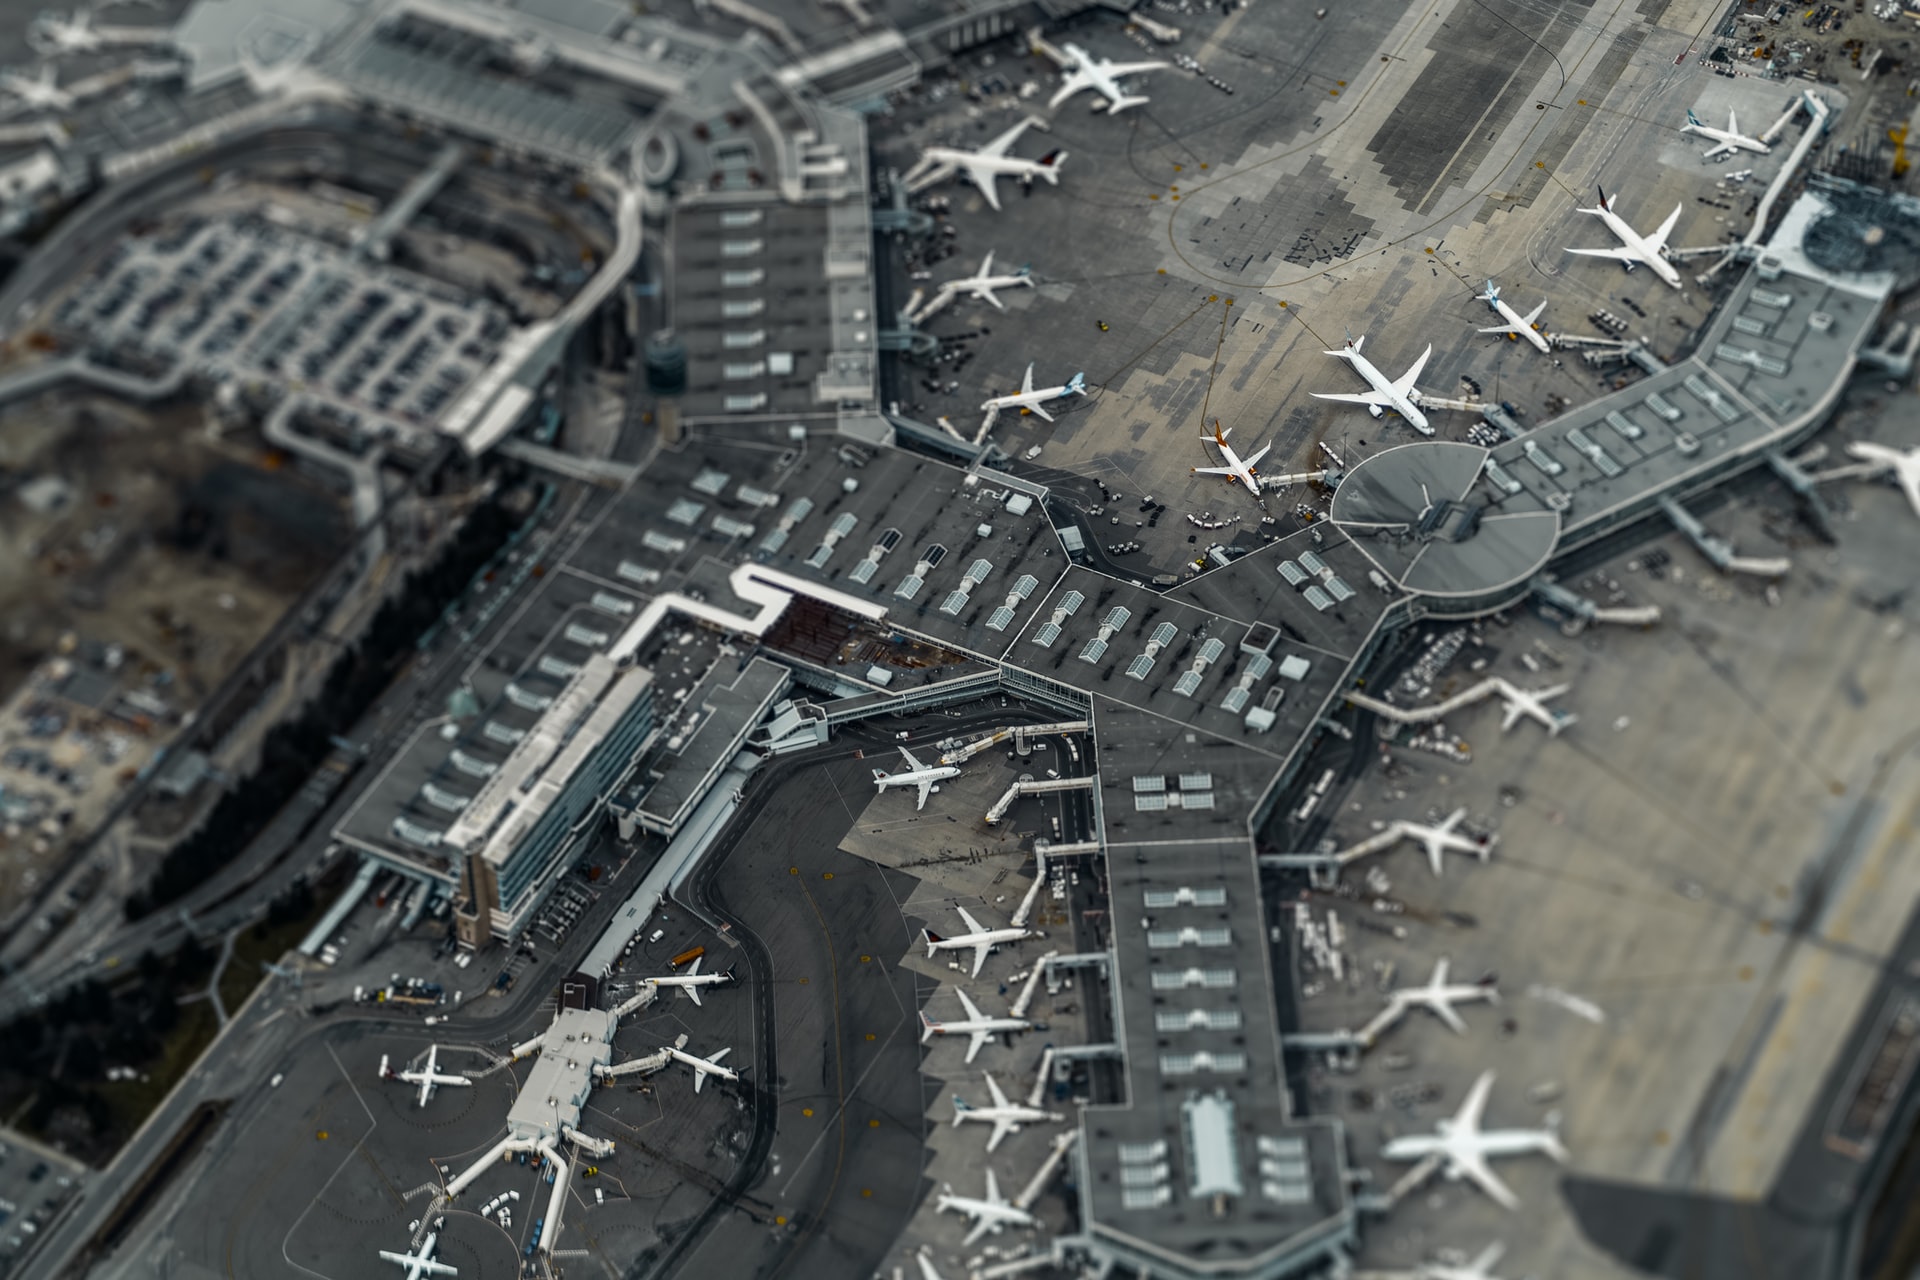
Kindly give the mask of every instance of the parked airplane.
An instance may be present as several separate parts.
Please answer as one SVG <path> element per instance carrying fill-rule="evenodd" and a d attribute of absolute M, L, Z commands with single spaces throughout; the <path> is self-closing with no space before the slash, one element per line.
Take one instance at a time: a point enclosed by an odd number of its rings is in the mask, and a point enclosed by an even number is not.
<path fill-rule="evenodd" d="M 1433 430 L 1424 414 L 1417 406 L 1422 396 L 1414 384 L 1432 352 L 1432 344 L 1399 380 L 1388 380 L 1362 353 L 1364 335 L 1358 339 L 1349 339 L 1343 348 L 1325 352 L 1349 363 L 1369 385 L 1370 390 L 1363 393 L 1311 393 L 1317 398 L 1361 404 L 1376 418 L 1382 417 L 1385 408 L 1392 408 L 1421 434 L 1432 435 Z"/>
<path fill-rule="evenodd" d="M 1222 430 L 1216 417 L 1212 435 L 1202 434 L 1202 440 L 1212 440 L 1220 450 L 1226 461 L 1226 466 L 1190 468 L 1193 474 L 1220 475 L 1243 485 L 1256 497 L 1261 494 L 1255 466 L 1271 450 L 1271 444 L 1264 446 L 1246 459 L 1241 459 L 1227 441 L 1232 429 Z"/>
<path fill-rule="evenodd" d="M 937 952 L 945 950 L 973 950 L 975 959 L 970 977 L 977 979 L 990 950 L 1000 943 L 1017 941 L 1038 935 L 1033 930 L 1017 927 L 989 930 L 983 928 L 963 907 L 955 906 L 968 930 L 964 935 L 944 936 L 923 929 L 923 935 L 928 947 L 928 957 L 932 959 Z"/>
<path fill-rule="evenodd" d="M 1535 326 L 1546 305 L 1545 299 L 1525 316 L 1519 315 L 1515 309 L 1501 298 L 1497 284 L 1489 277 L 1484 294 L 1479 296 L 1508 323 L 1503 327 L 1480 328 L 1479 333 L 1507 335 L 1512 339 L 1524 338 L 1542 352 L 1550 352 L 1551 348 L 1546 338 Z"/>
<path fill-rule="evenodd" d="M 388 1055 L 383 1055 L 380 1067 L 380 1077 L 396 1079 L 409 1084 L 416 1084 L 420 1086 L 418 1105 L 423 1108 L 431 1098 L 437 1087 L 445 1085 L 471 1087 L 472 1080 L 462 1075 L 445 1074 L 437 1072 L 437 1044 L 430 1046 L 427 1064 L 423 1070 L 404 1070 L 396 1073 L 391 1070 Z"/>
<path fill-rule="evenodd" d="M 1050 57 L 1067 73 L 1061 86 L 1049 101 L 1049 108 L 1055 108 L 1081 90 L 1093 89 L 1104 102 L 1108 115 L 1116 114 L 1129 107 L 1144 104 L 1150 100 L 1144 95 L 1128 95 L 1119 85 L 1119 78 L 1165 68 L 1171 65 L 1163 61 L 1116 63 L 1105 57 L 1097 61 L 1084 49 L 1071 42 L 1058 49 L 1043 39 L 1037 27 L 1028 34 L 1032 47 Z"/>
<path fill-rule="evenodd" d="M 919 1252 L 914 1254 L 919 1266 L 922 1280 L 944 1280 L 925 1252 Z"/>
<path fill-rule="evenodd" d="M 72 107 L 74 99 L 71 94 L 59 88 L 57 84 L 57 69 L 52 63 L 42 64 L 38 76 L 28 76 L 10 72 L 0 72 L 0 90 L 15 100 L 23 110 L 36 112 L 45 110 L 64 111 Z"/>
<path fill-rule="evenodd" d="M 1488 859 L 1493 841 L 1492 837 L 1478 838 L 1455 833 L 1456 829 L 1468 811 L 1463 807 L 1455 810 L 1435 826 L 1402 820 L 1396 823 L 1404 837 L 1417 841 L 1424 847 L 1435 876 L 1443 874 L 1443 854 L 1448 851 L 1471 853 L 1484 862 Z"/>
<path fill-rule="evenodd" d="M 1498 1263 L 1505 1251 L 1504 1242 L 1495 1241 L 1464 1266 L 1429 1262 L 1420 1264 L 1417 1274 L 1421 1280 L 1499 1280 L 1490 1269 Z"/>
<path fill-rule="evenodd" d="M 1027 129 L 1042 122 L 1030 116 L 977 150 L 936 146 L 927 148 L 920 159 L 902 178 L 907 192 L 916 192 L 961 173 L 980 190 L 992 209 L 1000 210 L 996 187 L 997 179 L 1002 176 L 1016 177 L 1029 187 L 1035 178 L 1042 178 L 1054 186 L 1058 184 L 1059 168 L 1068 153 L 1057 149 L 1037 160 L 1026 160 L 1007 153 Z"/>
<path fill-rule="evenodd" d="M 702 974 L 700 970 L 704 957 L 697 958 L 684 974 L 642 979 L 644 985 L 659 988 L 678 987 L 684 995 L 690 997 L 697 1006 L 703 1004 L 698 989 L 702 986 L 733 982 L 734 978 L 732 968 L 724 972 Z"/>
<path fill-rule="evenodd" d="M 913 786 L 918 788 L 917 810 L 923 809 L 929 795 L 935 788 L 937 782 L 960 775 L 961 770 L 954 766 L 924 766 L 904 747 L 899 747 L 900 752 L 909 767 L 907 771 L 891 773 L 877 768 L 872 771 L 877 793 L 893 787 Z"/>
<path fill-rule="evenodd" d="M 1489 1069 L 1478 1078 L 1455 1116 L 1437 1122 L 1435 1135 L 1407 1135 L 1390 1140 L 1381 1153 L 1387 1160 L 1414 1161 L 1437 1157 L 1448 1180 L 1470 1179 L 1500 1205 L 1511 1210 L 1518 1207 L 1519 1199 L 1490 1169 L 1486 1158 L 1541 1152 L 1564 1164 L 1569 1155 L 1555 1133 L 1545 1130 L 1482 1130 L 1481 1121 L 1495 1073 Z"/>
<path fill-rule="evenodd" d="M 1762 154 L 1770 154 L 1771 147 L 1761 139 L 1741 134 L 1738 130 L 1736 113 L 1729 109 L 1729 125 L 1725 131 L 1704 125 L 1690 108 L 1686 113 L 1687 123 L 1680 131 L 1712 139 L 1717 144 L 1703 155 L 1703 159 L 1710 160 L 1742 150 Z"/>
<path fill-rule="evenodd" d="M 1008 1134 L 1018 1132 L 1025 1123 L 1058 1123 L 1063 1116 L 1030 1106 L 1012 1104 L 992 1075 L 987 1073 L 985 1079 L 993 1099 L 992 1107 L 975 1108 L 956 1095 L 954 1099 L 955 1114 L 953 1124 L 957 1127 L 969 1120 L 992 1124 L 993 1128 L 986 1145 L 986 1151 L 991 1154 Z"/>
<path fill-rule="evenodd" d="M 738 1081 L 738 1072 L 718 1065 L 731 1051 L 730 1047 L 723 1048 L 705 1057 L 694 1055 L 675 1045 L 662 1046 L 663 1052 L 673 1059 L 691 1067 L 695 1071 L 694 1090 L 696 1094 L 700 1092 L 706 1078 L 712 1076 L 730 1082 Z"/>
<path fill-rule="evenodd" d="M 1846 444 L 1847 455 L 1873 466 L 1877 473 L 1889 474 L 1904 492 L 1916 514 L 1920 514 L 1920 449 L 1904 451 L 1874 442 L 1858 441 Z"/>
<path fill-rule="evenodd" d="M 1035 282 L 1027 268 L 1023 266 L 1016 274 L 995 276 L 990 274 L 994 254 L 990 251 L 986 255 L 975 274 L 939 284 L 933 299 L 908 317 L 916 323 L 925 320 L 963 294 L 977 301 L 983 301 L 1002 311 L 1007 309 L 997 298 L 995 290 L 1019 286 L 1035 288 Z"/>
<path fill-rule="evenodd" d="M 963 1247 L 970 1247 L 986 1234 L 999 1232 L 1007 1225 L 1030 1227 L 1037 1225 L 1032 1214 L 1013 1205 L 1001 1195 L 995 1174 L 989 1167 L 986 1173 L 986 1194 L 982 1200 L 953 1194 L 950 1185 L 943 1184 L 943 1191 L 936 1201 L 936 1212 L 957 1212 L 969 1218 L 973 1225 L 962 1241 Z"/>
<path fill-rule="evenodd" d="M 1025 372 L 1020 392 L 988 399 L 980 405 L 986 415 L 981 428 L 982 433 L 989 429 L 1002 409 L 1015 408 L 1029 410 L 1050 422 L 1055 420 L 1043 406 L 1044 402 L 1074 395 L 1086 396 L 1084 372 L 1078 372 L 1066 383 L 1058 386 L 1036 390 L 1033 385 L 1033 366 L 1030 362 Z"/>
<path fill-rule="evenodd" d="M 1370 1047 L 1388 1029 L 1399 1022 L 1409 1008 L 1422 1007 L 1432 1012 L 1456 1033 L 1465 1034 L 1465 1024 L 1452 1006 L 1457 1003 L 1477 1001 L 1498 1002 L 1498 991 L 1490 984 L 1448 985 L 1449 961 L 1443 957 L 1437 962 L 1430 982 L 1419 987 L 1398 989 L 1388 994 L 1388 1006 L 1358 1033 L 1358 1039 Z"/>
<path fill-rule="evenodd" d="M 1569 691 L 1571 685 L 1563 684 L 1532 691 L 1520 689 L 1501 679 L 1497 693 L 1505 705 L 1501 727 L 1503 733 L 1509 731 L 1523 716 L 1544 725 L 1550 736 L 1556 737 L 1561 730 L 1577 722 L 1577 715 L 1567 712 L 1555 712 L 1545 705 L 1548 701 Z"/>
<path fill-rule="evenodd" d="M 407 1268 L 405 1280 L 422 1280 L 430 1276 L 457 1276 L 457 1267 L 432 1260 L 437 1238 L 437 1232 L 429 1232 L 416 1252 L 396 1253 L 384 1250 L 378 1251 L 380 1258 Z"/>
<path fill-rule="evenodd" d="M 1621 262 L 1629 272 L 1637 266 L 1646 266 L 1660 279 L 1673 288 L 1682 288 L 1679 272 L 1666 257 L 1667 241 L 1685 206 L 1680 204 L 1651 236 L 1642 237 L 1613 210 L 1618 196 L 1609 197 L 1600 189 L 1600 205 L 1596 208 L 1582 208 L 1577 211 L 1600 217 L 1612 233 L 1621 241 L 1622 247 L 1614 249 L 1566 249 L 1568 253 L 1612 259 Z"/>
<path fill-rule="evenodd" d="M 962 1021 L 935 1021 L 922 1011 L 923 1034 L 921 1043 L 925 1044 L 935 1035 L 965 1034 L 971 1037 L 964 1061 L 970 1064 L 981 1047 L 998 1034 L 1029 1030 L 1032 1024 L 1021 1018 L 991 1018 L 983 1015 L 964 990 L 956 987 L 955 992 L 968 1016 Z"/>

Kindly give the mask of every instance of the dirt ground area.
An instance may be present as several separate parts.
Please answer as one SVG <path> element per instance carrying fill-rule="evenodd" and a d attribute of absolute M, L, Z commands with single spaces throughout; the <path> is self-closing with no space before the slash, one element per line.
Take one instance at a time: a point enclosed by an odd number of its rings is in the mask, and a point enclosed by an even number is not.
<path fill-rule="evenodd" d="M 237 667 L 340 551 L 348 534 L 343 505 L 335 495 L 292 472 L 246 435 L 214 436 L 198 406 L 148 410 L 68 393 L 50 395 L 0 413 L 0 764 L 0 912 L 108 810 L 122 785 L 153 757 L 188 714 Z"/>

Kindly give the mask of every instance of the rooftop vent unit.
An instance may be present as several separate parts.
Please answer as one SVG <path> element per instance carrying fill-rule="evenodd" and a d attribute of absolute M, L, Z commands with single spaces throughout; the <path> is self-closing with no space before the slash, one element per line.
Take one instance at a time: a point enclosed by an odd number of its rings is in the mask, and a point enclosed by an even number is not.
<path fill-rule="evenodd" d="M 793 501 L 781 517 L 776 527 L 760 542 L 760 551 L 770 555 L 776 553 L 783 547 L 789 538 L 793 527 L 810 515 L 814 508 L 813 499 L 803 496 Z"/>
<path fill-rule="evenodd" d="M 993 631 L 1003 631 L 1012 623 L 1019 605 L 1027 599 L 1038 586 L 1038 580 L 1032 574 L 1024 574 L 1016 582 L 1008 594 L 1002 606 L 996 609 L 987 621 L 986 626 Z"/>
<path fill-rule="evenodd" d="M 1081 660 L 1090 663 L 1098 661 L 1105 654 L 1116 631 L 1125 626 L 1132 612 L 1124 606 L 1116 606 L 1106 615 L 1095 638 L 1085 646 L 1079 656 Z"/>
<path fill-rule="evenodd" d="M 1318 577 L 1327 572 L 1327 567 L 1323 560 L 1314 552 L 1310 550 L 1303 550 L 1297 558 L 1301 567 L 1309 574 Z"/>
<path fill-rule="evenodd" d="M 1222 708 L 1231 714 L 1239 714 L 1249 702 L 1253 686 L 1272 669 L 1272 659 L 1263 653 L 1255 656 L 1242 671 L 1236 684 L 1223 698 Z"/>
<path fill-rule="evenodd" d="M 707 504 L 682 497 L 670 504 L 665 514 L 665 518 L 674 523 L 689 527 L 697 523 Z"/>
<path fill-rule="evenodd" d="M 858 518 L 851 513 L 842 513 L 831 524 L 817 547 L 807 558 L 805 563 L 810 567 L 817 569 L 823 568 L 840 541 L 852 532 L 858 523 Z"/>
<path fill-rule="evenodd" d="M 1202 683 L 1206 669 L 1224 653 L 1225 643 L 1216 637 L 1206 640 L 1190 669 L 1179 677 L 1173 690 L 1181 696 L 1192 697 Z"/>
<path fill-rule="evenodd" d="M 950 593 L 939 608 L 941 613 L 956 617 L 969 599 L 971 590 L 988 576 L 992 568 L 991 563 L 984 559 L 977 559 L 968 568 L 958 588 Z"/>
<path fill-rule="evenodd" d="M 1032 641 L 1041 647 L 1050 647 L 1060 636 L 1065 620 L 1074 615 L 1084 602 L 1085 596 L 1077 590 L 1071 590 L 1059 599 L 1048 622 L 1036 629 Z"/>
<path fill-rule="evenodd" d="M 695 491 L 712 497 L 717 497 L 724 492 L 730 480 L 730 476 L 726 473 L 710 468 L 703 468 L 688 486 Z"/>

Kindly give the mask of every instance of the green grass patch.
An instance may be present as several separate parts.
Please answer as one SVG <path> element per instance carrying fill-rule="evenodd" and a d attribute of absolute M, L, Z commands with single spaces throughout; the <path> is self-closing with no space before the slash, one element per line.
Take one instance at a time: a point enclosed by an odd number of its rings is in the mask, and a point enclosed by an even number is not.
<path fill-rule="evenodd" d="M 179 1021 L 166 1036 L 158 1061 L 142 1065 L 143 1077 L 128 1081 L 88 1084 L 85 1089 L 96 1094 L 109 1108 L 118 1145 L 124 1143 L 154 1111 L 212 1041 L 218 1032 L 218 1019 L 209 1002 L 201 999 L 181 1007 Z"/>
<path fill-rule="evenodd" d="M 311 917 L 288 921 L 275 926 L 257 925 L 245 929 L 236 940 L 233 953 L 219 983 L 219 990 L 223 1006 L 231 1018 L 266 975 L 262 966 L 266 963 L 278 963 L 283 955 L 298 944 L 323 910 L 324 906 L 315 911 Z"/>

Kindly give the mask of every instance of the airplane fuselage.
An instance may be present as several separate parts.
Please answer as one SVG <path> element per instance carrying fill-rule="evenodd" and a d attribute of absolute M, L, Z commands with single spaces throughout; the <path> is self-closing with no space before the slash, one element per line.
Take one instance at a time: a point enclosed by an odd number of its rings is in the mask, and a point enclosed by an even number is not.
<path fill-rule="evenodd" d="M 1428 419 L 1410 396 L 1399 393 L 1391 380 L 1387 379 L 1359 350 L 1348 349 L 1334 353 L 1346 361 L 1359 373 L 1370 389 L 1388 399 L 1388 405 L 1401 415 L 1409 424 L 1424 433 L 1430 433 L 1431 429 Z M 1370 404 L 1367 409 L 1376 418 L 1383 416 L 1384 406 Z"/>
<path fill-rule="evenodd" d="M 1598 215 L 1624 247 L 1633 250 L 1640 258 L 1638 265 L 1645 266 L 1670 287 L 1679 288 L 1683 285 L 1678 270 L 1661 251 L 1631 227 L 1625 220 L 1608 208 L 1601 208 Z M 1634 264 L 1628 263 L 1629 271 Z"/>
<path fill-rule="evenodd" d="M 1527 341 L 1543 353 L 1551 353 L 1550 345 L 1544 336 L 1530 325 L 1512 306 L 1503 299 L 1497 299 L 1492 305 L 1494 310 L 1509 324 L 1513 326 L 1518 337 Z"/>

